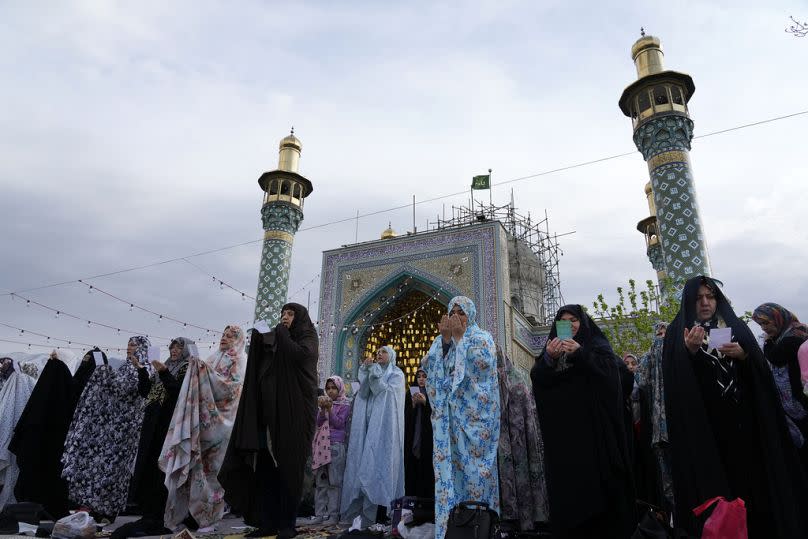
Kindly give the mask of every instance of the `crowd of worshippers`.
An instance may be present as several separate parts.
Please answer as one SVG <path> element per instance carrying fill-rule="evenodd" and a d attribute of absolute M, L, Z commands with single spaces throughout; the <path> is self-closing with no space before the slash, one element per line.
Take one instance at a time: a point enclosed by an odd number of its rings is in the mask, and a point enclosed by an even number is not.
<path fill-rule="evenodd" d="M 408 495 L 434 505 L 435 538 L 442 539 L 452 525 L 451 510 L 464 501 L 484 502 L 499 515 L 503 529 L 543 531 L 560 538 L 699 537 L 712 512 L 693 511 L 720 498 L 742 512 L 720 512 L 737 520 L 723 525 L 748 528 L 748 537 L 785 538 L 808 537 L 808 396 L 808 329 L 788 310 L 772 302 L 759 305 L 752 317 L 765 333 L 763 348 L 735 312 L 716 279 L 697 276 L 684 284 L 679 312 L 672 321 L 657 323 L 648 353 L 618 356 L 597 324 L 580 305 L 562 306 L 527 380 L 478 323 L 475 304 L 467 297 L 453 297 L 410 389 L 389 345 L 359 364 L 357 389 L 337 375 L 318 381 L 318 334 L 305 307 L 292 303 L 282 307 L 280 324 L 265 332 L 253 329 L 246 359 L 244 331 L 234 324 L 225 327 L 218 351 L 203 361 L 191 339 L 174 339 L 166 362 L 149 361 L 147 337 L 130 338 L 126 361 L 115 367 L 99 349 L 87 352 L 74 375 L 54 352 L 37 380 L 7 359 L 0 360 L 0 506 L 17 501 L 38 502 L 56 519 L 80 509 L 111 522 L 125 510 L 143 516 L 115 530 L 113 537 L 155 536 L 184 528 L 209 531 L 229 512 L 256 528 L 248 536 L 295 537 L 298 527 L 354 524 L 371 532 L 383 530 L 391 502 Z M 313 516 L 302 515 L 309 482 L 313 491 Z"/>

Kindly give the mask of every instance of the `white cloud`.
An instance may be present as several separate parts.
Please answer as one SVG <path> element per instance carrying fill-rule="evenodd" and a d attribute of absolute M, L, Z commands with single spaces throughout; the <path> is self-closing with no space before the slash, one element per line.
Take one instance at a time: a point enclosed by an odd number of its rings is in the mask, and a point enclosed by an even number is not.
<path fill-rule="evenodd" d="M 8 3 L 0 10 L 3 20 L 14 21 L 1 36 L 0 182 L 5 194 L 0 206 L 8 224 L 0 242 L 5 258 L 2 287 L 16 289 L 141 264 L 261 237 L 257 177 L 277 164 L 277 142 L 293 124 L 304 145 L 301 167 L 316 190 L 307 203 L 303 228 L 381 209 L 468 189 L 469 177 L 493 167 L 495 183 L 633 149 L 630 123 L 616 107 L 620 92 L 636 77 L 628 52 L 641 24 L 663 39 L 668 67 L 692 74 L 698 90 L 690 104 L 697 134 L 804 109 L 806 45 L 782 32 L 789 13 L 798 14 L 802 7 L 720 2 L 655 7 L 638 2 L 614 6 L 516 2 L 353 4 L 243 2 L 226 8 L 216 2 L 123 4 L 88 2 L 43 7 L 32 3 Z M 806 116 L 694 141 L 691 156 L 715 274 L 725 281 L 741 311 L 774 297 L 808 317 L 801 269 L 808 265 L 807 216 L 798 205 L 806 167 L 799 151 Z M 562 279 L 566 300 L 588 303 L 601 291 L 609 293 L 632 277 L 641 281 L 653 276 L 636 223 L 648 214 L 643 189 L 648 173 L 639 153 L 631 156 L 494 188 L 495 201 L 506 202 L 513 187 L 519 209 L 539 216 L 547 207 L 553 230 L 577 234 L 563 238 Z M 211 285 L 208 278 L 181 262 L 103 280 L 122 295 L 218 326 L 228 319 L 249 318 L 251 306 Z M 290 291 L 297 290 L 320 271 L 321 251 L 354 241 L 355 223 L 300 232 L 296 238 Z M 254 244 L 198 259 L 203 267 L 254 294 L 260 245 Z M 38 292 L 40 297 L 155 331 L 152 320 L 58 288 Z M 23 311 L 0 298 L 0 320 L 20 320 L 52 333 L 73 331 L 105 341 L 115 337 Z M 360 219 L 359 240 L 375 239 L 390 220 L 400 232 L 412 227 L 410 209 Z M 418 229 L 446 208 L 468 199 L 463 195 L 417 207 Z"/>

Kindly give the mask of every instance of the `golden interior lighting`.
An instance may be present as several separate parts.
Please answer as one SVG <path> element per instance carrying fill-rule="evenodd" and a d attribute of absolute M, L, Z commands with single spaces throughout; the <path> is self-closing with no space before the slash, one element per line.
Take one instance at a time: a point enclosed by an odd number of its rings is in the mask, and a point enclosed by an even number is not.
<path fill-rule="evenodd" d="M 437 325 L 442 315 L 446 313 L 446 306 L 436 299 L 430 299 L 430 296 L 418 290 L 410 290 L 397 299 L 381 317 L 375 321 L 376 327 L 368 331 L 363 349 L 365 356 L 373 355 L 381 346 L 391 345 L 397 353 L 397 364 L 405 374 L 408 385 L 414 385 L 416 373 L 422 357 L 426 355 L 438 333 Z"/>

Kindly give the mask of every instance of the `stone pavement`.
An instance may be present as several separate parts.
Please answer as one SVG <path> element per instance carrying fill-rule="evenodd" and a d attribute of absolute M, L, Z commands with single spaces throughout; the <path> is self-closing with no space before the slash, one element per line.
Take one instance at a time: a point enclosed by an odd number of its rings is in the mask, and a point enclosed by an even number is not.
<path fill-rule="evenodd" d="M 194 538 L 201 539 L 240 539 L 254 528 L 247 527 L 241 518 L 226 518 L 214 525 L 214 531 L 209 533 L 201 533 L 190 531 Z M 314 527 L 306 528 L 297 527 L 298 533 L 297 539 L 305 539 L 324 538 L 341 534 L 346 529 L 337 527 L 330 527 L 325 529 L 313 526 Z M 100 538 L 107 537 L 117 528 L 129 522 L 134 521 L 141 517 L 133 515 L 133 516 L 119 516 L 114 523 L 107 526 L 96 536 Z M 171 539 L 175 534 L 166 534 L 164 535 L 147 536 L 145 539 Z"/>

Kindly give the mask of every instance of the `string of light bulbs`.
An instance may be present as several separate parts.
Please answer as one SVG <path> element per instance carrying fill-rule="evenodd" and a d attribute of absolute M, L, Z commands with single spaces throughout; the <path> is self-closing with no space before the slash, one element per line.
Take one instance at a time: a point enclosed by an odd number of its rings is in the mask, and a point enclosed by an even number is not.
<path fill-rule="evenodd" d="M 296 291 L 294 293 L 290 294 L 287 295 L 288 299 L 290 299 L 294 297 L 315 282 L 315 280 L 319 278 L 321 274 L 317 273 L 313 278 L 308 281 L 301 287 Z"/>
<path fill-rule="evenodd" d="M 35 305 L 50 312 L 54 313 L 55 318 L 62 316 L 81 321 L 86 321 L 88 327 L 94 326 L 102 327 L 108 329 L 114 330 L 119 334 L 122 332 L 135 335 L 143 335 L 151 339 L 158 339 L 165 340 L 170 342 L 173 338 L 156 335 L 152 335 L 145 332 L 119 327 L 96 321 L 67 312 L 63 310 L 54 308 L 16 293 L 10 293 L 12 301 L 16 298 L 25 301 L 25 305 L 28 307 Z M 207 344 L 215 341 L 200 341 L 199 344 Z M 213 330 L 202 328 L 206 330 L 206 334 L 210 334 Z"/>
<path fill-rule="evenodd" d="M 219 252 L 257 243 L 264 241 L 262 237 L 256 239 L 173 258 L 82 278 L 84 280 L 100 278 L 157 266 Z M 491 188 L 541 177 L 564 171 L 588 166 L 636 154 L 635 150 L 545 170 L 537 173 L 492 183 Z M 800 116 L 808 115 L 808 109 L 788 114 L 718 130 L 703 134 L 694 136 L 693 139 L 706 138 Z M 412 207 L 413 202 L 401 205 L 358 215 L 301 228 L 298 233 L 353 221 L 357 219 L 373 216 Z M 54 283 L 8 292 L 0 293 L 0 296 L 21 293 L 75 283 L 77 279 Z M 415 205 L 421 205 L 453 197 L 467 194 L 469 190 L 465 190 L 416 201 Z"/>
<path fill-rule="evenodd" d="M 212 278 L 214 283 L 218 283 L 221 290 L 224 290 L 225 287 L 236 292 L 240 294 L 243 301 L 249 299 L 254 301 L 256 298 L 237 288 L 233 286 L 224 280 L 219 278 L 212 274 L 207 271 L 200 266 L 192 262 L 186 258 L 181 259 L 204 274 Z"/>
<path fill-rule="evenodd" d="M 78 283 L 88 287 L 88 292 L 91 293 L 96 291 L 121 303 L 129 305 L 129 310 L 132 311 L 135 309 L 157 316 L 159 321 L 167 320 L 181 325 L 185 328 L 189 327 L 209 332 L 214 330 L 188 322 L 183 321 L 160 313 L 153 310 L 134 303 L 128 300 L 121 298 L 88 283 L 83 280 L 79 279 Z"/>
<path fill-rule="evenodd" d="M 393 296 L 380 303 L 376 308 L 364 312 L 359 324 L 350 324 L 341 326 L 341 332 L 351 331 L 355 336 L 361 328 L 375 329 L 377 326 L 382 328 L 386 325 L 393 325 L 394 323 L 401 322 L 412 317 L 419 311 L 425 308 L 430 302 L 438 300 L 439 297 L 446 292 L 445 285 L 439 288 L 424 302 L 413 310 L 403 314 L 396 318 L 381 323 L 363 324 L 366 320 L 371 319 L 394 300 L 407 291 L 407 287 L 414 277 L 408 275 L 402 283 L 398 285 L 397 289 Z M 336 324 L 331 323 L 329 332 L 329 336 L 333 336 L 336 330 Z M 468 257 L 463 257 L 461 267 L 468 261 Z M 447 282 L 452 282 L 457 273 L 448 278 Z M 320 337 L 324 337 L 324 332 L 321 328 Z M 337 309 L 337 313 L 341 313 L 341 309 Z M 350 279 L 350 274 L 345 277 Z"/>

